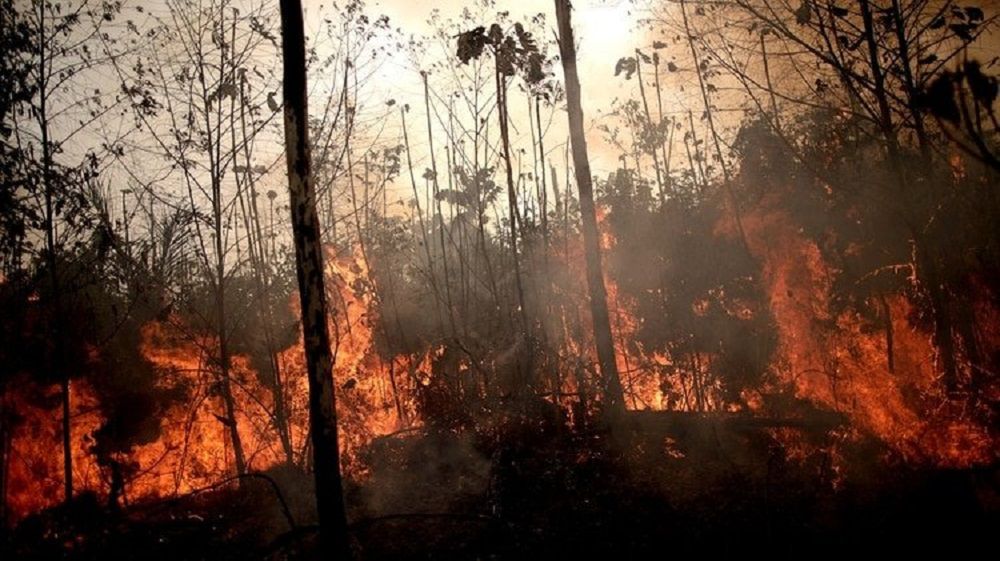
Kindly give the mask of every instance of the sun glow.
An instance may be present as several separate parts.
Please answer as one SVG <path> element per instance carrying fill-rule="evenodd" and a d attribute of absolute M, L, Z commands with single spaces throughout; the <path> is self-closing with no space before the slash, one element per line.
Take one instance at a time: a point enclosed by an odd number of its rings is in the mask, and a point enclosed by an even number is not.
<path fill-rule="evenodd" d="M 579 53 L 582 65 L 593 67 L 602 71 L 600 75 L 605 75 L 619 57 L 628 56 L 631 51 L 639 45 L 633 33 L 636 22 L 632 4 L 626 0 L 603 2 L 594 0 L 577 8 L 576 23 L 578 29 Z M 601 64 L 601 69 L 595 66 Z"/>

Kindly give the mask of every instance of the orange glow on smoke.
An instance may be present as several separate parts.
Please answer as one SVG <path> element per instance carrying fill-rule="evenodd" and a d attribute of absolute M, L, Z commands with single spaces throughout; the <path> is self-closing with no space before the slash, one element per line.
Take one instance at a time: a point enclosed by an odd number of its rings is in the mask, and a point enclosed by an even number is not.
<path fill-rule="evenodd" d="M 983 464 L 993 461 L 996 452 L 987 429 L 969 420 L 960 406 L 948 399 L 934 364 L 935 352 L 929 335 L 910 323 L 911 307 L 905 298 L 894 294 L 886 297 L 892 319 L 894 372 L 889 372 L 886 339 L 880 330 L 866 329 L 864 321 L 853 312 L 833 313 L 830 307 L 834 271 L 824 261 L 818 247 L 779 210 L 760 210 L 744 217 L 744 225 L 752 253 L 763 263 L 762 281 L 767 291 L 779 333 L 779 349 L 775 366 L 781 378 L 794 386 L 796 395 L 847 415 L 855 425 L 876 435 L 909 460 L 956 467 Z"/>
<path fill-rule="evenodd" d="M 778 331 L 778 347 L 771 367 L 779 380 L 793 388 L 796 396 L 848 416 L 852 429 L 872 433 L 910 461 L 957 467 L 994 462 L 997 453 L 987 428 L 976 424 L 946 395 L 934 365 L 934 349 L 928 334 L 911 323 L 910 303 L 902 296 L 886 295 L 894 337 L 895 372 L 888 371 L 885 338 L 852 312 L 835 313 L 830 307 L 835 272 L 824 260 L 819 249 L 781 210 L 764 206 L 742 218 L 751 252 L 762 264 L 761 278 Z M 363 254 L 339 255 L 327 247 L 327 288 L 332 312 L 330 320 L 343 468 L 350 478 L 365 478 L 368 471 L 360 453 L 375 438 L 422 425 L 416 393 L 430 382 L 438 363 L 444 364 L 447 349 L 439 344 L 418 355 L 385 357 L 378 351 L 379 303 Z M 218 344 L 213 337 L 195 332 L 175 316 L 142 327 L 142 353 L 158 370 L 158 382 L 164 389 L 183 388 L 187 395 L 163 413 L 162 433 L 154 442 L 136 447 L 125 459 L 138 465 L 125 484 L 125 501 L 178 495 L 218 483 L 234 475 L 233 454 L 213 363 Z M 711 376 L 714 358 L 707 353 L 680 368 L 675 357 L 645 351 L 636 338 L 641 323 L 632 300 L 607 273 L 605 280 L 617 360 L 628 410 L 760 411 L 761 396 L 748 391 L 742 404 L 725 403 L 718 376 Z M 582 243 L 575 237 L 553 246 L 552 270 L 565 277 L 551 283 L 552 295 L 541 323 L 549 343 L 559 354 L 545 380 L 548 398 L 576 416 L 570 405 L 584 392 L 599 401 L 596 358 L 588 307 L 580 303 L 586 291 Z M 62 501 L 62 465 L 57 388 L 38 388 L 27 384 L 10 388 L 6 397 L 24 419 L 13 434 L 8 473 L 8 501 L 12 522 Z M 271 419 L 273 395 L 247 356 L 232 356 L 231 377 L 240 435 L 250 470 L 263 470 L 286 461 Z M 74 472 L 77 489 L 107 493 L 108 479 L 91 453 L 92 433 L 102 424 L 96 397 L 85 382 L 75 382 L 72 401 Z M 308 466 L 308 394 L 301 332 L 296 344 L 278 353 L 295 464 Z M 1000 346 L 1000 313 L 984 303 L 975 309 L 993 348 Z M 599 224 L 602 247 L 608 251 L 617 243 L 601 209 Z M 699 404 L 692 395 L 692 373 L 705 382 Z M 722 222 L 717 235 L 733 236 L 731 225 Z M 293 294 L 288 304 L 298 317 L 298 296 Z M 459 375 L 471 370 L 469 364 L 458 360 Z M 795 452 L 795 436 L 783 439 Z M 735 309 L 736 316 L 753 312 Z"/>
<path fill-rule="evenodd" d="M 129 502 L 181 494 L 207 487 L 235 475 L 232 445 L 224 419 L 224 408 L 217 389 L 217 374 L 213 365 L 218 347 L 214 337 L 196 333 L 175 316 L 162 321 L 153 321 L 143 327 L 141 352 L 156 367 L 161 388 L 185 388 L 187 398 L 171 406 L 163 415 L 162 432 L 154 442 L 136 447 L 126 459 L 138 465 L 134 475 L 126 480 L 124 499 Z M 374 438 L 419 424 L 413 393 L 418 380 L 430 376 L 432 360 L 440 351 L 429 351 L 425 356 L 382 358 L 376 350 L 374 332 L 378 316 L 364 260 L 357 256 L 339 256 L 327 249 L 328 292 L 334 313 L 329 323 L 334 353 L 343 468 L 348 476 L 364 477 L 366 468 L 357 456 L 360 449 Z M 27 383 L 21 391 L 42 391 L 53 408 L 29 406 L 31 402 L 14 390 L 7 397 L 25 419 L 13 434 L 8 479 L 8 501 L 12 522 L 62 501 L 61 421 L 58 412 L 58 387 L 39 389 Z M 273 396 L 246 356 L 232 356 L 230 375 L 238 427 L 249 470 L 263 470 L 285 461 L 285 455 L 271 420 Z M 94 444 L 91 435 L 102 423 L 97 399 L 85 382 L 74 382 L 72 397 L 75 489 L 107 493 L 109 475 L 102 472 L 89 448 Z M 305 361 L 301 333 L 296 344 L 278 353 L 295 463 L 308 464 L 308 397 Z M 391 390 L 390 367 L 400 396 L 398 410 Z M 298 317 L 298 298 L 295 294 L 289 304 Z"/>
<path fill-rule="evenodd" d="M 23 419 L 15 428 L 11 439 L 7 470 L 7 504 L 10 519 L 16 520 L 28 514 L 63 501 L 63 474 L 61 394 L 60 387 L 39 388 L 30 383 L 10 384 L 7 389 L 9 402 L 18 404 L 17 412 Z M 74 382 L 71 386 L 70 416 L 73 424 L 71 444 L 74 482 L 80 488 L 99 488 L 104 484 L 94 456 L 88 452 L 92 444 L 91 434 L 100 426 L 102 420 L 98 409 L 97 398 L 86 383 Z M 49 407 L 32 405 L 41 403 Z"/>

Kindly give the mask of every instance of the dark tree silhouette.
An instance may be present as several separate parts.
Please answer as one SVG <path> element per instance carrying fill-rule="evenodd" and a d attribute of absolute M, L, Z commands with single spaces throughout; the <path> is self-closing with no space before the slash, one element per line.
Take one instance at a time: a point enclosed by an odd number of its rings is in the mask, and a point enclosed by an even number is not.
<path fill-rule="evenodd" d="M 586 274 L 596 347 L 602 376 L 606 411 L 613 413 L 624 408 L 624 395 L 616 363 L 604 282 L 591 175 L 585 135 L 579 80 L 576 63 L 576 50 L 571 23 L 570 6 L 568 0 L 555 0 L 561 58 L 564 73 L 572 153 L 580 200 L 580 209 L 586 266 Z"/>
<path fill-rule="evenodd" d="M 305 43 L 302 9 L 300 0 L 282 0 L 280 5 L 284 70 L 283 94 L 284 102 L 284 125 L 291 214 L 309 386 L 309 410 L 321 543 L 326 551 L 335 551 L 338 559 L 349 559 L 350 554 L 339 457 L 338 432 L 332 371 L 333 364 L 327 319 L 328 309 L 324 284 L 324 271 L 319 220 L 312 174 L 308 130 Z"/>

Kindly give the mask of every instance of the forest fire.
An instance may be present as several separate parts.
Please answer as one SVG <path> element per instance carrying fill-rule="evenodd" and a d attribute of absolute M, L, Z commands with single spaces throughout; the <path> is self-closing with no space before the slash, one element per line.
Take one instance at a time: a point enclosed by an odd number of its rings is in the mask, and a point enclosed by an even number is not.
<path fill-rule="evenodd" d="M 864 0 L 847 3 L 682 0 L 585 7 L 558 0 L 537 15 L 499 0 L 432 8 L 361 3 L 303 8 L 299 0 L 171 0 L 162 6 L 0 1 L 0 196 L 0 557 L 23 559 L 206 559 L 412 559 L 659 558 L 663 555 L 810 557 L 937 552 L 959 557 L 988 545 L 1000 520 L 1000 168 L 997 61 L 978 60 L 996 46 L 998 16 L 974 5 Z"/>
<path fill-rule="evenodd" d="M 848 416 L 855 428 L 875 435 L 909 460 L 953 467 L 988 465 L 995 460 L 996 444 L 987 429 L 949 402 L 933 366 L 934 350 L 927 335 L 908 322 L 907 301 L 897 297 L 887 303 L 893 318 L 894 368 L 889 370 L 884 333 L 865 329 L 862 320 L 848 312 L 835 317 L 830 310 L 830 272 L 814 244 L 805 239 L 779 210 L 745 218 L 752 251 L 763 261 L 762 275 L 780 337 L 776 370 L 781 384 L 790 384 L 798 396 Z M 127 502 L 180 495 L 211 485 L 236 473 L 209 365 L 214 343 L 208 338 L 193 338 L 179 318 L 151 322 L 142 328 L 143 354 L 162 374 L 159 382 L 166 391 L 185 391 L 186 401 L 166 408 L 158 438 L 118 458 L 129 470 L 122 498 Z M 435 362 L 441 359 L 446 348 L 430 349 L 422 356 L 382 357 L 377 347 L 378 306 L 374 300 L 368 267 L 359 249 L 344 257 L 329 249 L 327 281 L 338 313 L 330 319 L 335 338 L 336 382 L 344 391 L 339 405 L 344 432 L 351 437 L 342 441 L 343 468 L 350 477 L 364 477 L 367 468 L 357 454 L 376 438 L 422 425 L 416 394 L 433 374 Z M 675 359 L 662 354 L 646 354 L 634 341 L 638 318 L 612 278 L 606 277 L 619 370 L 623 373 L 627 407 L 631 410 L 729 411 L 719 396 L 711 396 L 697 409 L 689 381 L 668 374 Z M 14 394 L 7 397 L 26 419 L 11 440 L 8 505 L 15 520 L 59 502 L 61 457 L 55 447 L 60 421 L 30 403 L 38 401 Z M 238 424 L 251 469 L 264 470 L 286 461 L 268 418 L 271 396 L 247 357 L 235 356 L 232 373 L 237 386 Z M 110 474 L 98 464 L 92 452 L 94 434 L 103 422 L 94 392 L 83 382 L 74 386 L 75 476 L 81 488 L 107 493 Z M 307 439 L 305 365 L 300 341 L 279 354 L 295 462 L 306 461 Z M 565 309 L 558 321 L 563 326 L 564 356 L 588 355 L 594 364 L 592 340 L 567 336 L 586 332 L 575 322 L 588 323 L 588 317 L 567 318 Z M 579 244 L 574 244 L 568 257 L 560 261 L 574 280 L 567 293 L 580 293 L 584 283 Z M 557 374 L 561 396 L 577 395 L 577 378 L 570 367 Z M 604 249 L 612 250 L 615 239 L 602 218 Z M 38 392 L 53 397 L 58 389 L 23 386 L 21 392 Z M 672 405 L 663 388 L 682 397 Z M 760 402 L 747 401 L 749 411 L 760 410 Z M 458 365 L 459 371 L 469 374 L 469 367 Z"/>
<path fill-rule="evenodd" d="M 814 244 L 804 239 L 779 210 L 745 218 L 752 251 L 762 259 L 762 275 L 780 337 L 775 369 L 780 383 L 792 386 L 797 396 L 846 415 L 858 430 L 872 433 L 909 460 L 953 467 L 987 465 L 994 461 L 995 443 L 988 430 L 949 403 L 933 366 L 934 350 L 927 335 L 908 323 L 907 302 L 899 297 L 888 301 L 894 331 L 894 371 L 889 370 L 884 333 L 865 329 L 862 320 L 848 312 L 835 317 L 830 310 L 830 272 Z M 382 357 L 377 346 L 378 311 L 367 265 L 360 249 L 339 257 L 332 248 L 327 252 L 329 289 L 337 312 L 330 320 L 335 335 L 335 380 L 343 392 L 339 406 L 345 438 L 341 449 L 346 474 L 363 478 L 367 468 L 357 454 L 376 438 L 422 426 L 416 393 L 434 374 L 435 365 L 445 354 L 445 346 L 429 350 L 422 356 Z M 215 344 L 208 338 L 194 338 L 179 318 L 169 318 L 142 326 L 142 354 L 162 373 L 159 382 L 166 391 L 185 391 L 185 401 L 166 408 L 158 438 L 118 458 L 129 469 L 122 499 L 129 502 L 179 495 L 209 486 L 234 474 L 231 448 L 209 365 Z M 639 319 L 612 277 L 607 282 L 617 359 L 630 410 L 713 412 L 761 409 L 760 401 L 728 405 L 709 388 L 700 406 L 692 396 L 693 386 L 673 369 L 675 359 L 663 354 L 647 354 L 634 340 Z M 59 502 L 61 456 L 51 443 L 56 441 L 60 421 L 16 394 L 7 398 L 29 419 L 11 441 L 12 470 L 8 473 L 9 507 L 15 519 Z M 235 356 L 231 372 L 237 387 L 237 422 L 251 469 L 264 470 L 286 461 L 269 419 L 272 397 L 247 357 Z M 75 474 L 82 488 L 106 494 L 110 474 L 95 461 L 92 435 L 103 424 L 96 397 L 84 381 L 74 387 L 73 417 L 76 425 Z M 304 383 L 305 364 L 300 340 L 279 354 L 295 462 L 307 461 L 307 390 Z M 557 319 L 563 330 L 564 356 L 587 356 L 595 364 L 592 339 L 579 339 L 590 317 L 568 317 L 565 309 Z M 579 243 L 574 243 L 567 258 L 559 260 L 573 280 L 566 293 L 578 294 L 584 286 Z M 557 395 L 577 395 L 579 379 L 566 362 Z M 604 249 L 613 249 L 615 239 L 602 218 Z M 58 390 L 26 386 L 21 390 L 53 395 Z M 459 375 L 471 375 L 468 365 L 458 364 Z M 712 356 L 704 356 L 705 368 L 711 370 Z M 680 395 L 672 404 L 666 393 Z"/>
<path fill-rule="evenodd" d="M 881 329 L 873 329 L 857 311 L 832 311 L 832 272 L 814 243 L 806 239 L 780 210 L 764 211 L 745 220 L 751 249 L 762 261 L 762 274 L 779 334 L 778 362 L 783 382 L 793 386 L 797 395 L 835 411 L 844 413 L 858 429 L 872 433 L 910 460 L 942 466 L 961 467 L 988 465 L 996 460 L 996 442 L 988 427 L 977 422 L 965 407 L 950 400 L 935 367 L 935 351 L 928 333 L 909 321 L 914 315 L 908 300 L 899 296 L 880 296 Z"/>
<path fill-rule="evenodd" d="M 17 411 L 24 418 L 17 433 L 9 440 L 9 456 L 17 460 L 10 462 L 6 471 L 7 507 L 15 520 L 59 503 L 62 486 L 62 455 L 56 452 L 54 444 L 59 441 L 60 423 L 51 414 L 46 406 L 30 406 L 40 399 L 52 402 L 58 400 L 58 389 L 23 386 L 20 391 L 4 396 L 11 403 L 18 404 Z M 96 400 L 85 384 L 81 384 L 76 388 L 75 397 L 71 405 L 74 417 L 80 429 L 73 443 L 75 477 L 82 485 L 96 489 L 105 486 L 93 455 L 87 453 L 89 435 L 100 426 L 99 414 L 96 409 Z M 42 394 L 28 397 L 33 391 Z"/>

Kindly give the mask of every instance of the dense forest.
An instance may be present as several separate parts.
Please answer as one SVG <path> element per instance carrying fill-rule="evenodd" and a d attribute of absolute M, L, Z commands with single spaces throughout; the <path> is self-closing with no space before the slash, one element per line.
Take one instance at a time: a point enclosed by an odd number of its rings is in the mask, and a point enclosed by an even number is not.
<path fill-rule="evenodd" d="M 596 0 L 395 2 L 267 0 L 0 0 L 0 554 L 5 559 L 565 559 L 746 555 L 833 557 L 861 553 L 962 555 L 993 544 L 1000 524 L 1000 48 L 1000 6 L 939 0 Z"/>

